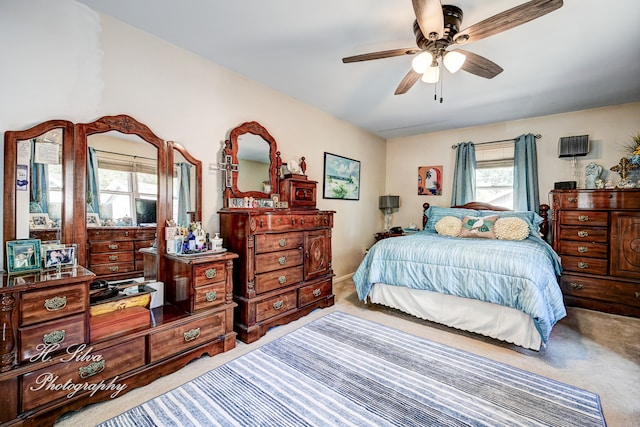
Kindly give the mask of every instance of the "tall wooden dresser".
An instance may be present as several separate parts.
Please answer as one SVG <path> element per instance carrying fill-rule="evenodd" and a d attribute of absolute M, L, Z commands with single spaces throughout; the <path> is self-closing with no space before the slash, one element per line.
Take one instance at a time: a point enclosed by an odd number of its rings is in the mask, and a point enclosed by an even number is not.
<path fill-rule="evenodd" d="M 220 210 L 220 225 L 225 247 L 239 255 L 234 271 L 234 299 L 238 306 L 234 315 L 235 327 L 239 339 L 248 343 L 255 341 L 265 334 L 270 327 L 289 322 L 307 314 L 316 308 L 334 305 L 332 289 L 333 273 L 331 262 L 331 229 L 333 225 L 333 212 L 314 209 L 228 209 Z"/>
<path fill-rule="evenodd" d="M 561 257 L 563 269 L 560 283 L 567 305 L 576 306 L 629 316 L 640 317 L 640 189 L 622 189 L 618 190 L 555 190 L 551 192 L 554 215 L 553 226 L 553 246 Z"/>

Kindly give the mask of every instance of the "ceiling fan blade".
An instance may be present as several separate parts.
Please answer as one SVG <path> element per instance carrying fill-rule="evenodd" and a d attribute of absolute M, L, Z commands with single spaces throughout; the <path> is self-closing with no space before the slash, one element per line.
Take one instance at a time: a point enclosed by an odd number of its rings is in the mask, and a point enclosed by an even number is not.
<path fill-rule="evenodd" d="M 466 59 L 461 69 L 472 74 L 489 79 L 491 79 L 503 71 L 502 67 L 484 57 L 468 51 L 460 49 L 456 49 L 451 51 L 457 51 L 465 55 Z"/>
<path fill-rule="evenodd" d="M 397 95 L 404 94 L 420 79 L 421 75 L 417 73 L 411 68 L 409 71 L 400 83 L 396 90 L 394 94 Z"/>
<path fill-rule="evenodd" d="M 436 40 L 442 37 L 444 33 L 444 18 L 442 6 L 439 0 L 412 0 L 415 16 L 421 31 L 425 38 L 432 40 Z"/>
<path fill-rule="evenodd" d="M 412 55 L 422 51 L 417 48 L 406 48 L 404 49 L 395 49 L 369 53 L 346 57 L 342 59 L 343 63 L 348 63 L 380 59 L 391 57 L 406 55 Z"/>
<path fill-rule="evenodd" d="M 509 9 L 477 23 L 457 33 L 453 40 L 458 44 L 475 41 L 497 34 L 538 18 L 563 6 L 563 0 L 532 0 L 510 9 Z"/>

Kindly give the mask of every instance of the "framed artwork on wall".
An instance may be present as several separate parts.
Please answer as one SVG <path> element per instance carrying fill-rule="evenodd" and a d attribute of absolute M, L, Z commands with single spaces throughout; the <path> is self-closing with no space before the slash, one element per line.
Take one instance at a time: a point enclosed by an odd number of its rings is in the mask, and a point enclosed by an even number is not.
<path fill-rule="evenodd" d="M 418 169 L 418 195 L 442 195 L 442 190 L 443 166 L 420 166 Z"/>
<path fill-rule="evenodd" d="M 328 199 L 359 200 L 360 186 L 360 161 L 325 152 L 324 155 L 324 167 L 323 198 Z"/>

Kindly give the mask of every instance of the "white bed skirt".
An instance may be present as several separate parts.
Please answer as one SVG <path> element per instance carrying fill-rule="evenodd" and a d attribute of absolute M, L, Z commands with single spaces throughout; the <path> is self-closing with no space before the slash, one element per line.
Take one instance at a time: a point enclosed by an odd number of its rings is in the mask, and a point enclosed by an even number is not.
<path fill-rule="evenodd" d="M 530 316 L 516 309 L 486 302 L 428 291 L 377 283 L 372 288 L 369 294 L 370 301 L 397 309 L 417 317 L 459 329 L 476 333 L 538 351 L 541 346 L 541 337 Z"/>

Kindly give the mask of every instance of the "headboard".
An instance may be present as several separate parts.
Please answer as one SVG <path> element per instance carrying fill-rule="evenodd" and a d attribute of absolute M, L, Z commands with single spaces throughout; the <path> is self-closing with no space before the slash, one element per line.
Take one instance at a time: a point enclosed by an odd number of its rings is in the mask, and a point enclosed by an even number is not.
<path fill-rule="evenodd" d="M 507 211 L 510 211 L 510 209 L 481 202 L 472 201 L 463 205 L 451 206 L 454 208 L 464 208 L 478 210 Z M 545 240 L 549 241 L 549 225 L 548 214 L 550 207 L 546 204 L 541 204 L 539 208 L 539 214 L 543 220 L 540 226 L 540 232 Z M 429 203 L 423 203 L 423 209 L 422 228 L 424 229 L 428 219 L 426 212 L 430 205 Z"/>

